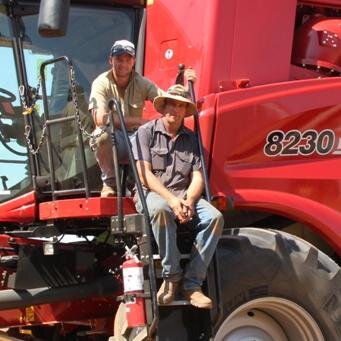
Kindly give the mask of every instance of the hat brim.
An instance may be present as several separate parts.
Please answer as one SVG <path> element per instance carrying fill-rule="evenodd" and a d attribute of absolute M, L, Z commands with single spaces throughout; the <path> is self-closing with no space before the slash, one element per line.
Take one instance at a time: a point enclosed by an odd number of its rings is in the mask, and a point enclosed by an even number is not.
<path fill-rule="evenodd" d="M 181 96 L 168 94 L 163 95 L 155 97 L 153 103 L 155 110 L 162 114 L 164 114 L 165 102 L 166 99 L 172 99 L 185 103 L 187 103 L 186 114 L 185 118 L 186 117 L 190 116 L 196 113 L 197 112 L 197 108 L 195 104 L 191 101 Z"/>

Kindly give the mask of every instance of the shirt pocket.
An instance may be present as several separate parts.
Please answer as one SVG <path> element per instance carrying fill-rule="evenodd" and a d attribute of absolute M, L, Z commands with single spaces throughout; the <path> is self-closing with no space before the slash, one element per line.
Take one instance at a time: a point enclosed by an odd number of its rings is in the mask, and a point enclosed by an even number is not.
<path fill-rule="evenodd" d="M 178 159 L 177 170 L 182 176 L 186 177 L 190 175 L 192 171 L 192 167 L 193 155 L 192 153 L 183 153 L 183 152 L 178 154 Z"/>
<path fill-rule="evenodd" d="M 141 98 L 134 98 L 134 99 L 129 101 L 129 115 L 135 117 L 141 117 L 144 106 L 144 100 Z"/>
<path fill-rule="evenodd" d="M 165 170 L 167 165 L 167 160 L 168 150 L 165 148 L 156 147 L 152 148 L 151 147 L 152 166 L 152 168 L 154 171 Z"/>

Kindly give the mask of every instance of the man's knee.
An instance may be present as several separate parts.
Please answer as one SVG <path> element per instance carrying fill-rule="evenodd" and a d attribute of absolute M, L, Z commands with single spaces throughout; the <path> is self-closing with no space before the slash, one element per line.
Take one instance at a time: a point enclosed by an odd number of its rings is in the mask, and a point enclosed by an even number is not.
<path fill-rule="evenodd" d="M 216 235 L 221 235 L 224 227 L 224 221 L 223 214 L 217 209 L 213 206 L 209 205 L 211 206 L 209 210 L 209 220 L 211 223 L 211 227 Z"/>
<path fill-rule="evenodd" d="M 212 217 L 214 233 L 217 235 L 221 235 L 223 231 L 224 225 L 224 219 L 222 213 L 218 210 L 216 209 Z"/>
<path fill-rule="evenodd" d="M 162 215 L 166 214 L 167 216 L 171 211 L 168 205 L 164 203 L 158 203 L 153 205 L 150 208 L 151 214 L 155 216 Z"/>
<path fill-rule="evenodd" d="M 169 206 L 165 201 L 159 201 L 155 199 L 156 200 L 152 200 L 152 202 L 148 202 L 148 207 L 151 217 L 155 219 L 163 218 L 164 219 L 174 219 L 172 211 Z"/>

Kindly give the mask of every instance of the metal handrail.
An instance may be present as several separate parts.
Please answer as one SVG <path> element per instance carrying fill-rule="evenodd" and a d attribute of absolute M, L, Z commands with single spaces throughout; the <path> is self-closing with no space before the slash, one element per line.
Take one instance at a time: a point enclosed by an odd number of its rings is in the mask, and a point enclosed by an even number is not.
<path fill-rule="evenodd" d="M 55 119 L 49 119 L 49 110 L 47 100 L 47 95 L 45 77 L 45 67 L 50 64 L 54 64 L 62 61 L 66 63 L 68 67 L 68 72 L 70 88 L 73 86 L 72 81 L 72 73 L 73 65 L 70 59 L 66 56 L 62 56 L 57 58 L 48 60 L 42 63 L 40 67 L 40 73 L 42 96 L 43 100 L 44 116 L 44 120 L 47 127 L 46 133 L 47 141 L 47 150 L 50 173 L 51 185 L 52 199 L 55 200 L 58 192 L 55 187 L 55 178 L 54 165 L 52 153 L 52 148 L 50 126 L 54 124 L 60 123 L 64 121 L 59 118 Z M 86 161 L 84 149 L 84 145 L 82 135 L 80 128 L 78 124 L 76 124 L 77 133 L 79 144 L 80 157 L 81 161 L 84 186 L 85 194 L 87 198 L 90 197 L 90 193 Z"/>
<path fill-rule="evenodd" d="M 140 179 L 138 173 L 132 150 L 130 141 L 128 136 L 128 132 L 125 124 L 124 117 L 119 101 L 114 98 L 109 102 L 109 108 L 115 107 L 119 120 L 121 129 L 123 134 L 125 143 L 127 147 L 129 164 L 132 168 L 138 194 L 142 205 L 144 218 L 145 222 L 145 229 L 144 233 L 147 241 L 147 249 L 149 264 L 149 273 L 150 285 L 153 313 L 153 320 L 151 324 L 150 333 L 152 334 L 153 329 L 157 328 L 159 316 L 156 293 L 157 289 L 156 287 L 155 268 L 153 260 L 151 237 L 152 237 L 152 229 L 150 221 L 150 217 L 148 211 L 146 200 Z"/>
<path fill-rule="evenodd" d="M 199 150 L 199 154 L 202 165 L 202 169 L 204 181 L 205 192 L 206 200 L 211 203 L 211 196 L 209 186 L 208 172 L 207 171 L 205 159 L 203 146 L 202 142 L 202 138 L 199 120 L 199 114 L 197 110 L 194 114 L 195 132 L 197 136 L 198 146 Z M 189 92 L 193 103 L 196 103 L 195 92 L 194 93 L 193 81 L 188 81 Z"/>

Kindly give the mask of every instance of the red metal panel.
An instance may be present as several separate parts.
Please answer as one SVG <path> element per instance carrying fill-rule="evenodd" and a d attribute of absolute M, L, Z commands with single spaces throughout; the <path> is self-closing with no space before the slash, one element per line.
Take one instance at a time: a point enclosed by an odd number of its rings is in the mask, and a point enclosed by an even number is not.
<path fill-rule="evenodd" d="M 234 192 L 234 202 L 236 207 L 246 209 L 258 209 L 262 211 L 270 211 L 282 215 L 284 214 L 292 219 L 300 221 L 308 225 L 326 240 L 339 255 L 341 255 L 341 229 L 340 225 L 341 219 L 341 213 L 316 201 L 312 200 L 286 192 L 251 189 L 239 189 Z"/>
<path fill-rule="evenodd" d="M 39 204 L 39 218 L 43 220 L 67 218 L 88 218 L 108 216 L 112 216 L 117 215 L 117 198 L 114 197 L 110 198 L 93 197 L 95 198 L 84 198 L 68 199 L 46 202 Z M 131 214 L 136 212 L 134 204 L 131 198 L 123 198 L 123 206 L 124 214 Z"/>
<path fill-rule="evenodd" d="M 204 10 L 206 6 L 205 1 L 182 1 L 158 0 L 147 6 L 147 14 L 145 70 L 145 74 L 154 81 L 162 88 L 166 89 L 174 83 L 179 63 L 194 67 L 199 72 L 200 70 L 199 63 L 202 56 L 202 26 L 204 18 Z M 214 0 L 210 2 L 213 7 L 216 1 Z"/>
<path fill-rule="evenodd" d="M 14 309 L 1 311 L 0 318 L 0 328 L 29 325 L 44 324 L 63 322 L 72 322 L 77 324 L 77 321 L 84 320 L 78 324 L 85 324 L 90 319 L 104 318 L 105 317 L 112 319 L 118 304 L 116 301 L 115 297 L 102 297 L 98 298 L 92 298 L 59 303 L 51 304 L 47 304 L 18 309 Z"/>
<path fill-rule="evenodd" d="M 279 213 L 314 225 L 321 235 L 334 244 L 340 241 L 341 228 L 340 201 L 341 177 L 338 171 L 341 167 L 340 151 L 341 131 L 340 118 L 341 112 L 340 99 L 341 81 L 338 77 L 325 79 L 308 80 L 275 84 L 223 93 L 217 96 L 217 113 L 214 144 L 211 156 L 211 178 L 212 192 L 223 192 L 232 198 L 238 208 L 261 208 L 266 211 L 274 212 L 274 207 L 271 203 L 271 196 L 261 195 L 262 190 L 274 196 L 281 194 L 282 204 L 277 201 L 275 213 Z M 332 145 L 328 153 L 324 155 L 318 153 L 315 148 L 310 154 L 299 153 L 287 155 L 281 153 L 269 156 L 265 153 L 269 133 L 275 131 L 287 132 L 294 131 L 301 137 L 295 144 L 296 152 L 299 146 L 306 147 L 311 139 L 302 137 L 305 132 L 309 131 L 318 133 L 327 130 L 332 132 Z M 327 220 L 325 212 L 333 212 Z M 306 207 L 300 213 L 297 207 Z M 283 146 L 288 146 L 290 141 L 286 141 Z M 259 206 L 256 202 L 259 195 Z"/>
<path fill-rule="evenodd" d="M 6 202 L 0 204 L 0 221 L 3 222 L 29 223 L 34 221 L 36 216 L 36 196 L 33 190 L 30 192 L 23 195 L 12 199 Z"/>
<path fill-rule="evenodd" d="M 296 0 L 279 1 L 267 0 L 238 0 L 184 1 L 160 0 L 147 7 L 147 16 L 146 55 L 145 74 L 162 87 L 167 88 L 175 77 L 179 61 L 196 69 L 199 81 L 195 85 L 197 92 L 198 98 L 216 92 L 233 88 L 233 83 L 241 79 L 250 79 L 250 85 L 256 85 L 289 80 L 290 62 L 296 7 Z"/>

